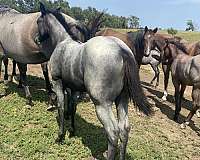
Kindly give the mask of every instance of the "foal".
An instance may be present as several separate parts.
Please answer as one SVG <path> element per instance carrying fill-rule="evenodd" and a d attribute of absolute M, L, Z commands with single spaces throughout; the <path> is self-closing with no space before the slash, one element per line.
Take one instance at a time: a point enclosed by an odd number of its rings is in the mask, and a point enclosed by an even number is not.
<path fill-rule="evenodd" d="M 168 42 L 170 52 L 176 54 L 172 54 L 172 57 L 173 61 L 171 67 L 171 69 L 172 81 L 175 88 L 175 101 L 176 105 L 174 119 L 176 122 L 178 119 L 178 117 L 181 110 L 181 100 L 183 96 L 184 91 L 187 85 L 188 86 L 193 86 L 192 95 L 193 105 L 192 109 L 184 122 L 180 127 L 185 128 L 189 123 L 191 119 L 195 113 L 200 107 L 200 55 L 195 56 L 191 56 L 187 55 L 187 50 L 181 43 L 175 42 Z M 164 61 L 168 59 L 168 58 L 164 53 L 163 59 Z"/>

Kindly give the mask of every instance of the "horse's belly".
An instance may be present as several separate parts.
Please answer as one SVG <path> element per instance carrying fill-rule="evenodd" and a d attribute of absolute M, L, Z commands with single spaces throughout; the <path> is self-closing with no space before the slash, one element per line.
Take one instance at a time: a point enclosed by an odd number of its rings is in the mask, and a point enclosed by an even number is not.
<path fill-rule="evenodd" d="M 18 62 L 26 64 L 39 64 L 47 61 L 50 59 L 48 59 L 41 53 L 40 52 L 36 53 L 25 54 L 21 53 L 6 52 L 6 56 L 15 60 Z"/>
<path fill-rule="evenodd" d="M 72 80 L 67 80 L 63 79 L 64 88 L 70 88 L 71 90 L 76 91 L 85 92 L 86 90 L 84 85 L 81 81 L 81 83 L 76 81 L 77 80 L 74 80 L 70 81 Z"/>

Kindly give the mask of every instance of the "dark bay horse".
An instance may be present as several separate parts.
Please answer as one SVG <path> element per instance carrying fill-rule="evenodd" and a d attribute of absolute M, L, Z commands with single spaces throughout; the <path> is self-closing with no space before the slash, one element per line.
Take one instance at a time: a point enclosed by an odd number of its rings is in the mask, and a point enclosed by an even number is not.
<path fill-rule="evenodd" d="M 172 53 L 167 49 L 164 50 L 165 46 L 167 45 L 166 40 L 171 41 L 175 41 L 179 42 L 183 44 L 187 51 L 187 54 L 193 56 L 200 54 L 200 42 L 189 43 L 185 40 L 179 37 L 174 37 L 168 34 L 154 33 L 151 29 L 145 28 L 146 35 L 145 38 L 147 42 L 148 40 L 148 45 L 145 46 L 145 48 L 149 47 L 150 49 L 149 51 L 155 48 L 155 47 L 158 48 L 161 54 L 161 58 L 163 54 L 170 56 Z M 162 66 L 164 74 L 164 91 L 162 99 L 165 101 L 167 98 L 168 93 L 167 90 L 169 78 L 170 69 L 171 67 L 172 59 L 168 59 L 168 63 L 162 63 Z M 151 53 L 149 52 L 148 52 L 147 55 Z M 146 50 L 147 52 L 147 49 Z"/>
<path fill-rule="evenodd" d="M 188 55 L 187 48 L 182 44 L 178 42 L 174 42 L 168 41 L 168 48 L 172 54 L 171 57 L 170 57 L 164 53 L 163 57 L 163 61 L 167 61 L 167 59 L 171 58 L 172 60 L 171 70 L 172 74 L 172 81 L 175 88 L 175 101 L 176 105 L 175 112 L 174 120 L 177 121 L 181 110 L 181 100 L 183 96 L 184 91 L 187 85 L 188 86 L 193 86 L 192 93 L 193 106 L 192 109 L 184 122 L 180 127 L 185 128 L 189 123 L 191 119 L 195 113 L 200 107 L 200 55 L 192 56 Z"/>
<path fill-rule="evenodd" d="M 173 57 L 176 57 L 177 52 L 173 52 L 174 50 L 170 48 L 172 46 L 167 44 L 170 42 L 171 43 L 183 44 L 181 45 L 184 46 L 186 52 L 184 53 L 192 56 L 199 55 L 200 51 L 200 42 L 190 43 L 179 37 L 174 37 L 170 35 L 166 34 L 162 34 L 153 32 L 151 29 L 145 28 L 146 35 L 145 37 L 145 41 L 148 41 L 148 45 L 147 45 L 144 47 L 147 48 L 147 46 L 151 49 L 150 50 L 155 48 L 155 47 L 159 49 L 161 54 L 162 64 L 162 66 L 164 74 L 164 94 L 162 98 L 164 100 L 166 100 L 167 94 L 168 96 L 167 89 L 168 83 L 171 66 L 173 61 Z M 183 86 L 181 92 L 181 93 L 183 96 L 186 86 Z M 199 117 L 199 109 L 197 112 L 197 116 Z M 164 59 L 162 58 L 165 57 Z"/>
<path fill-rule="evenodd" d="M 40 9 L 42 14 L 38 19 L 39 34 L 41 39 L 48 35 L 55 49 L 51 57 L 50 62 L 53 86 L 53 90 L 55 91 L 57 99 L 58 115 L 58 121 L 59 129 L 57 142 L 62 142 L 66 133 L 64 119 L 68 102 L 65 102 L 64 90 L 68 87 L 71 91 L 72 96 L 76 91 L 84 92 L 82 91 L 87 91 L 91 98 L 95 106 L 97 116 L 104 127 L 106 131 L 108 140 L 108 153 L 107 155 L 109 160 L 113 160 L 115 157 L 115 152 L 118 145 L 118 140 L 120 137 L 120 158 L 121 160 L 125 159 L 126 148 L 128 140 L 128 134 L 130 129 L 128 121 L 128 102 L 129 98 L 135 101 L 138 106 L 145 114 L 149 115 L 151 112 L 151 105 L 147 102 L 140 84 L 138 66 L 133 54 L 127 45 L 117 38 L 113 37 L 104 37 L 100 36 L 91 39 L 85 43 L 79 43 L 70 30 L 70 26 L 59 11 L 48 11 L 43 4 L 40 4 Z M 115 101 L 116 106 L 118 121 L 116 120 L 112 111 L 112 105 Z"/>
<path fill-rule="evenodd" d="M 157 81 L 155 86 L 156 88 L 159 84 L 159 70 L 158 66 L 160 63 L 160 54 L 158 50 L 152 50 L 149 56 L 145 56 L 144 54 L 143 39 L 144 35 L 144 31 L 141 30 L 134 32 L 121 33 L 116 31 L 112 29 L 105 29 L 98 32 L 97 32 L 95 36 L 112 36 L 116 37 L 120 39 L 131 49 L 134 54 L 135 52 L 135 57 L 137 61 L 139 66 L 142 65 L 146 65 L 150 64 L 155 73 L 154 77 L 153 78 L 150 83 L 153 84 L 154 80 L 157 79 Z"/>

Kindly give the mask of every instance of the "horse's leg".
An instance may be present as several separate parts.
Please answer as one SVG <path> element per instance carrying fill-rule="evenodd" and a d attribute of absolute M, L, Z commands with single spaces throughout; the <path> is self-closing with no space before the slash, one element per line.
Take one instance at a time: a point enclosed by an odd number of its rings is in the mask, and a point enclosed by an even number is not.
<path fill-rule="evenodd" d="M 0 79 L 1 81 L 2 69 L 2 63 L 4 56 L 5 55 L 0 55 Z"/>
<path fill-rule="evenodd" d="M 112 111 L 112 102 L 98 102 L 95 100 L 93 100 L 94 104 L 95 104 L 96 112 L 98 118 L 103 125 L 105 129 L 108 139 L 108 148 L 107 159 L 112 160 L 114 160 L 115 156 L 115 152 L 117 147 L 119 135 L 119 131 L 118 124 Z"/>
<path fill-rule="evenodd" d="M 59 127 L 58 136 L 56 140 L 57 143 L 62 143 L 62 142 L 64 139 L 66 133 L 64 123 L 65 122 L 64 119 L 64 95 L 62 83 L 62 80 L 58 79 L 59 80 L 53 80 L 53 87 L 57 97 L 57 101 L 58 113 L 57 119 Z"/>
<path fill-rule="evenodd" d="M 189 125 L 189 123 L 191 120 L 193 116 L 200 107 L 200 89 L 198 88 L 194 88 L 193 86 L 192 96 L 193 102 L 193 106 L 192 110 L 191 110 L 183 124 L 181 124 L 181 128 L 183 129 L 186 128 L 187 125 Z"/>
<path fill-rule="evenodd" d="M 163 95 L 162 100 L 166 101 L 167 99 L 167 94 L 168 96 L 167 89 L 168 85 L 169 75 L 171 65 L 166 65 L 162 64 L 162 66 L 164 74 L 164 91 Z"/>
<path fill-rule="evenodd" d="M 27 64 L 25 64 L 17 62 L 18 67 L 20 74 L 20 80 L 19 85 L 22 85 L 25 91 L 26 96 L 27 100 L 27 105 L 33 106 L 34 105 L 32 101 L 32 97 L 30 92 L 29 87 L 27 83 L 27 78 L 26 74 L 27 70 Z"/>
<path fill-rule="evenodd" d="M 64 95 L 65 101 L 65 105 L 64 112 L 65 120 L 69 120 L 69 117 L 71 117 L 71 129 L 73 130 L 70 130 L 70 135 L 69 135 L 70 137 L 74 136 L 75 132 L 75 116 L 77 103 L 78 99 L 76 93 L 77 92 L 71 92 L 71 90 L 67 88 Z"/>
<path fill-rule="evenodd" d="M 155 87 L 159 86 L 159 77 L 160 73 L 158 65 L 156 66 L 157 74 L 157 79 L 156 86 Z"/>
<path fill-rule="evenodd" d="M 48 62 L 45 62 L 41 64 L 41 66 L 45 80 L 46 84 L 46 88 L 49 94 L 52 93 L 52 89 L 51 84 L 49 79 L 48 66 Z"/>
<path fill-rule="evenodd" d="M 4 57 L 3 60 L 3 61 L 5 68 L 4 78 L 4 82 L 5 84 L 8 83 L 8 58 Z"/>
<path fill-rule="evenodd" d="M 197 109 L 196 114 L 197 118 L 200 118 L 200 109 Z"/>
<path fill-rule="evenodd" d="M 178 117 L 181 110 L 181 106 L 180 102 L 181 104 L 180 91 L 180 84 L 172 82 L 174 83 L 175 91 L 175 110 L 174 121 L 178 122 L 176 121 L 178 121 Z"/>
<path fill-rule="evenodd" d="M 49 111 L 53 111 L 55 108 L 55 106 L 53 105 L 51 96 L 53 93 L 51 84 L 49 79 L 48 66 L 48 62 L 45 62 L 41 64 L 41 66 L 45 80 L 46 84 L 46 89 L 48 93 L 49 100 L 48 101 L 48 106 L 47 110 Z"/>
<path fill-rule="evenodd" d="M 155 73 L 155 74 L 152 80 L 151 79 L 151 83 L 152 85 L 154 81 L 157 77 L 157 81 L 155 86 L 156 88 L 159 84 L 159 71 L 158 66 L 154 64 L 150 64 L 153 69 Z"/>
<path fill-rule="evenodd" d="M 117 114 L 118 120 L 118 124 L 120 132 L 119 132 L 121 144 L 120 145 L 120 160 L 124 160 L 125 158 L 127 142 L 128 142 L 128 136 L 130 129 L 129 123 L 128 120 L 128 96 L 124 93 L 123 93 L 117 98 L 116 102 Z"/>
<path fill-rule="evenodd" d="M 186 85 L 181 85 L 180 95 L 181 101 L 183 98 L 184 92 L 186 88 Z"/>
<path fill-rule="evenodd" d="M 78 100 L 76 92 L 74 92 L 73 91 L 72 96 L 69 102 L 69 109 L 68 107 L 71 117 L 71 125 L 72 131 L 70 131 L 70 137 L 74 136 L 75 134 L 75 118 L 76 108 Z"/>
<path fill-rule="evenodd" d="M 16 75 L 17 77 L 16 72 L 16 62 L 13 58 L 12 64 L 13 62 L 13 68 L 11 77 L 10 81 L 11 80 L 12 82 L 14 77 L 14 80 L 18 80 L 17 79 Z"/>

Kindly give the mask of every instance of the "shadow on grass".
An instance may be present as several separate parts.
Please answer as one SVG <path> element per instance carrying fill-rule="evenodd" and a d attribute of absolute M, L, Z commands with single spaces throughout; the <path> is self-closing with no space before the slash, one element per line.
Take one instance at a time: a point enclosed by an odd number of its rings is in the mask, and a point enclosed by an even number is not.
<path fill-rule="evenodd" d="M 82 139 L 82 143 L 88 148 L 91 150 L 92 155 L 91 160 L 96 158 L 96 159 L 100 160 L 104 160 L 105 159 L 103 155 L 103 154 L 107 149 L 107 137 L 103 127 L 97 126 L 93 124 L 88 122 L 80 116 L 81 115 L 76 114 L 75 119 L 75 124 L 76 130 L 74 138 L 75 137 L 79 137 Z M 126 154 L 126 159 L 134 159 L 128 154 Z M 67 124 L 67 128 L 68 128 L 70 124 L 68 121 Z M 116 153 L 119 154 L 119 150 Z M 119 159 L 118 155 L 116 159 Z"/>
<path fill-rule="evenodd" d="M 29 86 L 30 92 L 31 93 L 33 102 L 35 101 L 46 102 L 47 102 L 48 99 L 46 90 L 45 86 L 45 82 L 44 79 L 39 77 L 28 75 L 27 78 L 27 82 Z M 18 88 L 18 84 L 17 84 L 13 82 L 8 82 L 10 83 L 6 84 L 5 91 L 5 95 L 8 95 L 14 93 L 18 93 L 19 96 L 25 98 L 26 100 L 25 92 L 23 88 Z"/>
<path fill-rule="evenodd" d="M 156 107 L 160 108 L 160 111 L 164 114 L 170 119 L 173 120 L 174 114 L 175 112 L 173 108 L 172 110 L 172 107 L 167 105 L 167 104 L 162 103 L 162 100 L 158 100 L 157 98 L 161 99 L 162 97 L 162 92 L 159 91 L 155 89 L 153 89 L 151 85 L 145 82 L 142 82 L 142 86 L 155 96 L 151 96 L 150 98 L 155 102 Z M 188 100 L 184 99 L 183 101 L 182 99 L 182 104 L 184 104 L 185 105 L 181 105 L 185 108 L 190 111 L 192 107 L 192 102 Z M 200 134 L 200 130 L 199 128 L 195 126 L 194 122 L 191 119 L 190 125 L 189 125 L 193 131 L 194 130 L 197 134 Z M 174 100 L 174 96 L 170 95 L 168 95 L 168 100 L 167 98 L 168 102 L 175 104 Z M 180 114 L 179 117 L 179 122 L 177 123 L 183 123 L 186 118 L 186 117 Z"/>

